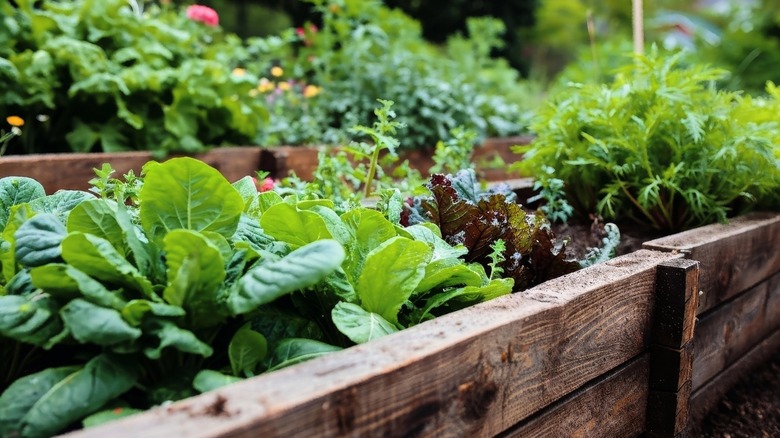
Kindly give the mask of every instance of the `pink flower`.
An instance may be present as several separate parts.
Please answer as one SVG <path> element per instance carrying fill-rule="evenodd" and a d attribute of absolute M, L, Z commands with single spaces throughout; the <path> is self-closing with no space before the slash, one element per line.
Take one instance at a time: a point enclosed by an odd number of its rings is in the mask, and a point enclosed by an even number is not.
<path fill-rule="evenodd" d="M 190 19 L 194 21 L 198 21 L 203 23 L 209 26 L 216 27 L 219 23 L 219 17 L 216 11 L 209 7 L 201 5 L 190 5 L 186 10 L 186 16 Z"/>
<path fill-rule="evenodd" d="M 253 180 L 259 192 L 265 192 L 273 190 L 274 188 L 275 183 L 273 179 L 269 177 L 265 178 L 261 184 L 256 178 L 252 177 Z"/>

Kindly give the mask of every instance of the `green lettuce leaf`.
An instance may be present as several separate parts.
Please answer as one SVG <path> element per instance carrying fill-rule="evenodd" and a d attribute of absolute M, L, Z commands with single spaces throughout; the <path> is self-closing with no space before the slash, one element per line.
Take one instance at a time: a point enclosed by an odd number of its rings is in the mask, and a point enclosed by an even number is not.
<path fill-rule="evenodd" d="M 115 309 L 105 308 L 79 298 L 71 301 L 60 310 L 60 314 L 67 328 L 74 339 L 81 343 L 91 343 L 103 346 L 109 346 L 138 339 L 141 335 L 141 330 L 133 327 L 124 320 L 121 313 Z"/>
<path fill-rule="evenodd" d="M 344 257 L 344 251 L 340 244 L 334 240 L 327 239 L 317 241 L 301 247 L 279 260 L 270 262 L 264 263 L 252 269 L 240 279 L 228 298 L 228 305 L 233 314 L 242 314 L 254 310 L 261 305 L 269 303 L 286 294 L 316 284 L 340 267 Z"/>
<path fill-rule="evenodd" d="M 193 386 L 198 392 L 202 393 L 214 390 L 221 387 L 243 380 L 242 378 L 228 375 L 215 371 L 206 369 L 197 373 L 193 381 Z"/>
<path fill-rule="evenodd" d="M 357 344 L 364 343 L 398 331 L 396 327 L 376 313 L 369 312 L 356 304 L 340 302 L 333 308 L 332 315 L 333 322 L 341 333 Z"/>
<path fill-rule="evenodd" d="M 34 179 L 23 177 L 12 176 L 8 177 L 0 178 L 0 229 L 4 229 L 9 217 L 11 207 L 17 205 L 29 202 L 35 199 L 46 196 L 43 186 Z"/>
<path fill-rule="evenodd" d="M 294 249 L 319 240 L 332 238 L 324 218 L 318 214 L 308 210 L 299 210 L 294 206 L 284 203 L 279 203 L 269 208 L 260 218 L 260 224 L 266 233 L 277 240 L 289 243 Z"/>
<path fill-rule="evenodd" d="M 51 214 L 46 213 L 36 215 L 19 226 L 15 234 L 15 256 L 18 263 L 28 267 L 40 266 L 49 263 L 61 261 L 62 250 L 60 246 L 67 232 L 64 226 Z"/>
<path fill-rule="evenodd" d="M 314 340 L 294 338 L 281 341 L 274 350 L 269 362 L 270 366 L 268 371 L 273 371 L 322 356 L 340 350 L 342 348 Z"/>
<path fill-rule="evenodd" d="M 398 313 L 403 305 L 410 297 L 425 274 L 425 268 L 431 257 L 432 251 L 426 243 L 407 239 L 402 237 L 394 237 L 379 246 L 368 254 L 364 267 L 358 280 L 356 291 L 362 306 L 367 311 L 378 314 L 392 324 L 398 323 Z"/>
<path fill-rule="evenodd" d="M 245 325 L 234 334 L 228 346 L 228 356 L 233 374 L 237 376 L 242 375 L 249 377 L 254 376 L 258 366 L 267 355 L 268 347 L 266 338 L 260 333 L 251 329 L 250 325 Z"/>
<path fill-rule="evenodd" d="M 161 164 L 155 163 L 145 166 L 146 176 L 140 194 L 140 218 L 143 229 L 155 241 L 160 241 L 170 230 L 181 229 L 197 231 L 214 231 L 229 239 L 234 234 L 244 207 L 243 199 L 233 186 L 215 169 L 200 161 L 189 157 L 172 158 Z"/>

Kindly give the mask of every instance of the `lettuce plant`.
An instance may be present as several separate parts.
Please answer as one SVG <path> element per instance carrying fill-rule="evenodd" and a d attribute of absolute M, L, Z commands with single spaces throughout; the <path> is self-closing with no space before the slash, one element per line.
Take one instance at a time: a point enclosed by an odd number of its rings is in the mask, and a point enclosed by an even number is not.
<path fill-rule="evenodd" d="M 682 52 L 667 58 L 653 50 L 649 55 L 636 57 L 634 62 L 620 70 L 611 84 L 573 84 L 553 97 L 539 112 L 533 128 L 538 135 L 531 145 L 520 149 L 526 157 L 516 165 L 541 179 L 557 178 L 565 183 L 562 189 L 551 183 L 542 186 L 559 189 L 547 191 L 556 206 L 567 206 L 557 198 L 563 193 L 577 216 L 584 217 L 593 212 L 611 220 L 629 220 L 660 230 L 673 231 L 718 221 L 750 208 L 776 195 L 780 187 L 780 169 L 777 158 L 778 130 L 777 120 L 768 120 L 753 102 L 736 93 L 717 90 L 714 85 L 726 72 L 684 63 Z"/>
<path fill-rule="evenodd" d="M 77 424 L 96 424 L 170 400 L 176 400 L 263 372 L 271 371 L 388 334 L 446 312 L 511 292 L 513 279 L 487 275 L 482 265 L 462 260 L 467 248 L 446 243 L 437 227 L 427 223 L 405 228 L 398 226 L 399 214 L 386 216 L 378 210 L 360 207 L 338 214 L 332 200 L 283 197 L 272 191 L 259 193 L 250 176 L 231 184 L 214 169 L 192 158 L 175 158 L 162 163 L 148 162 L 139 178 L 131 174 L 124 184 L 112 177 L 110 168 L 99 169 L 93 192 L 61 191 L 47 197 L 39 183 L 24 177 L 0 178 L 0 349 L 7 360 L 1 365 L 0 436 L 51 436 Z M 386 211 L 401 211 L 401 197 L 390 197 Z"/>

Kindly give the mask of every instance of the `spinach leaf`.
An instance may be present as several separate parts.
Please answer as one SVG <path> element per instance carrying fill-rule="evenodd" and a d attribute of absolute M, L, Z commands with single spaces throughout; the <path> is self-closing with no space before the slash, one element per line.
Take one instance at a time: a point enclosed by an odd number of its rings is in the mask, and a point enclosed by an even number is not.
<path fill-rule="evenodd" d="M 269 208 L 260 218 L 261 226 L 266 233 L 276 239 L 290 244 L 294 249 L 322 239 L 330 239 L 332 236 L 323 217 L 316 213 L 305 210 L 299 210 L 294 206 L 284 203 L 279 203 Z"/>
<path fill-rule="evenodd" d="M 244 206 L 243 199 L 233 186 L 215 169 L 200 161 L 189 157 L 172 158 L 164 163 L 153 163 L 144 167 L 146 174 L 140 194 L 140 218 L 142 226 L 148 235 L 155 241 L 159 241 L 170 231 L 176 229 L 184 229 L 196 231 L 214 231 L 229 239 L 234 233 Z"/>
<path fill-rule="evenodd" d="M 20 378 L 8 387 L 0 396 L 0 437 L 21 436 L 23 421 L 24 417 L 41 398 L 55 385 L 70 375 L 79 370 L 79 366 L 68 366 L 70 367 L 49 368 L 37 373 Z"/>
<path fill-rule="evenodd" d="M 174 322 L 158 318 L 154 318 L 149 321 L 144 328 L 144 332 L 152 336 L 157 337 L 159 341 L 156 346 L 148 347 L 144 349 L 144 354 L 151 359 L 159 359 L 163 350 L 167 347 L 173 347 L 182 352 L 196 354 L 206 357 L 213 355 L 213 349 L 208 345 L 199 339 L 193 332 L 177 326 Z"/>
<path fill-rule="evenodd" d="M 21 225 L 35 214 L 29 206 L 29 204 L 22 204 L 11 207 L 8 220 L 1 236 L 0 243 L 0 264 L 2 268 L 3 279 L 7 282 L 18 272 L 18 264 L 15 257 L 15 249 L 16 245 L 15 234 L 18 229 Z"/>
<path fill-rule="evenodd" d="M 483 280 L 479 273 L 474 271 L 470 265 L 464 264 L 462 260 L 455 258 L 447 258 L 434 261 L 425 266 L 425 275 L 415 289 L 415 293 L 419 293 L 427 291 L 437 287 L 441 287 L 457 285 L 481 286 Z"/>
<path fill-rule="evenodd" d="M 66 300 L 82 296 L 93 303 L 103 307 L 119 310 L 123 308 L 126 303 L 120 293 L 109 291 L 103 284 L 70 265 L 57 263 L 51 263 L 46 265 L 34 268 L 30 272 L 32 284 L 55 297 Z"/>
<path fill-rule="evenodd" d="M 107 200 L 99 199 L 90 199 L 79 204 L 72 210 L 68 216 L 67 228 L 68 232 L 82 232 L 86 234 L 91 234 L 97 237 L 107 240 L 122 256 L 126 256 L 125 233 L 118 221 L 116 210 Z"/>
<path fill-rule="evenodd" d="M 40 266 L 47 263 L 61 261 L 61 250 L 60 246 L 67 232 L 64 226 L 51 214 L 46 213 L 36 215 L 22 224 L 15 233 L 15 256 L 18 263 L 26 267 Z"/>
<path fill-rule="evenodd" d="M 141 330 L 133 327 L 126 322 L 119 311 L 99 306 L 88 301 L 79 298 L 71 301 L 60 310 L 60 314 L 66 326 L 73 338 L 82 343 L 92 343 L 103 346 L 108 346 L 137 339 L 141 336 Z"/>
<path fill-rule="evenodd" d="M 345 255 L 343 249 L 339 243 L 333 240 L 327 239 L 317 241 L 301 247 L 279 260 L 261 264 L 251 270 L 239 280 L 237 286 L 231 291 L 227 304 L 233 314 L 240 314 L 249 312 L 286 294 L 315 284 L 340 267 Z"/>
<path fill-rule="evenodd" d="M 163 293 L 164 300 L 172 305 L 181 307 L 185 309 L 190 326 L 198 328 L 212 326 L 225 319 L 217 304 L 217 294 L 226 276 L 224 259 L 217 248 L 201 234 L 193 231 L 179 229 L 169 232 L 164 238 L 164 248 L 166 252 L 166 259 L 168 284 Z"/>
<path fill-rule="evenodd" d="M 380 212 L 364 208 L 357 208 L 342 214 L 341 218 L 352 236 L 351 242 L 347 247 L 347 257 L 344 265 L 344 269 L 348 277 L 353 284 L 357 284 L 358 277 L 362 271 L 367 255 L 381 244 L 397 235 L 395 228 Z"/>
<path fill-rule="evenodd" d="M 268 346 L 265 337 L 260 333 L 251 329 L 250 325 L 245 325 L 235 333 L 230 342 L 228 348 L 228 354 L 232 371 L 234 375 L 238 376 L 242 375 L 249 377 L 254 376 L 258 366 L 267 354 L 267 350 Z"/>
<path fill-rule="evenodd" d="M 342 349 L 339 347 L 309 339 L 292 338 L 281 341 L 274 350 L 269 363 L 269 367 L 268 371 L 273 371 L 322 356 Z"/>
<path fill-rule="evenodd" d="M 30 408 L 21 420 L 22 435 L 28 437 L 36 437 L 51 436 L 72 423 L 98 410 L 105 404 L 129 390 L 137 380 L 138 370 L 122 356 L 103 354 L 92 359 L 82 368 L 75 371 L 56 382 L 48 378 L 47 383 L 55 383 L 47 388 L 41 388 L 46 391 Z"/>
<path fill-rule="evenodd" d="M 121 310 L 122 315 L 125 320 L 133 326 L 137 326 L 141 325 L 146 315 L 150 315 L 166 317 L 176 317 L 183 316 L 187 313 L 180 307 L 170 305 L 141 299 L 132 300 L 125 305 Z"/>
<path fill-rule="evenodd" d="M 427 299 L 419 317 L 419 322 L 425 320 L 431 313 L 435 309 L 443 307 L 448 304 L 452 307 L 446 310 L 452 311 L 475 304 L 479 302 L 485 301 L 512 293 L 513 281 L 510 277 L 509 279 L 496 279 L 484 286 L 468 286 L 447 290 L 436 294 Z"/>
<path fill-rule="evenodd" d="M 87 192 L 68 190 L 59 190 L 54 194 L 34 199 L 28 203 L 35 213 L 50 213 L 54 215 L 60 223 L 64 225 L 70 212 L 78 205 L 85 200 L 95 199 L 94 195 Z"/>
<path fill-rule="evenodd" d="M 41 294 L 32 294 L 27 296 L 12 295 L 0 296 L 0 335 L 20 341 L 40 346 L 50 347 L 53 339 L 63 331 L 63 325 L 58 314 L 58 304 L 51 298 Z"/>
<path fill-rule="evenodd" d="M 425 267 L 432 255 L 432 250 L 423 242 L 414 241 L 401 237 L 394 237 L 379 246 L 368 254 L 364 267 L 358 279 L 356 290 L 358 296 L 364 309 L 370 312 L 377 313 L 389 322 L 394 324 L 398 322 L 398 313 L 403 305 L 409 298 L 425 274 Z"/>
<path fill-rule="evenodd" d="M 69 234 L 62 242 L 62 256 L 65 261 L 77 269 L 98 280 L 120 285 L 126 288 L 140 293 L 147 298 L 159 300 L 158 296 L 153 293 L 151 281 L 143 275 L 131 264 L 106 240 L 93 235 L 76 232 Z"/>
<path fill-rule="evenodd" d="M 4 229 L 9 217 L 11 207 L 17 205 L 29 202 L 35 199 L 46 196 L 43 186 L 32 178 L 13 176 L 11 177 L 0 178 L 0 229 Z"/>
<path fill-rule="evenodd" d="M 242 378 L 228 375 L 216 371 L 205 369 L 197 373 L 193 381 L 193 388 L 202 393 L 210 391 L 243 380 Z"/>
<path fill-rule="evenodd" d="M 398 331 L 396 327 L 381 316 L 375 313 L 369 312 L 358 305 L 352 303 L 340 302 L 333 308 L 332 317 L 334 323 L 340 332 L 347 336 L 349 339 L 358 344 L 367 342 Z"/>

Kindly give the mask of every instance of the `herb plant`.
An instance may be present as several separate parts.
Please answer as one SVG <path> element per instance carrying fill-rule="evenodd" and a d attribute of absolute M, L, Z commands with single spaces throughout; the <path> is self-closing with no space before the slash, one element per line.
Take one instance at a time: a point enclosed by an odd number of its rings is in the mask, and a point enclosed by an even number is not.
<path fill-rule="evenodd" d="M 634 62 L 622 68 L 610 85 L 573 84 L 553 97 L 540 111 L 533 127 L 538 136 L 531 145 L 519 149 L 526 157 L 516 165 L 539 178 L 549 189 L 546 195 L 554 202 L 563 202 L 549 178 L 557 178 L 564 182 L 563 191 L 575 214 L 581 217 L 596 213 L 610 220 L 630 220 L 659 230 L 674 231 L 726 219 L 729 215 L 741 212 L 776 194 L 780 188 L 780 176 L 776 148 L 778 133 L 778 123 L 753 116 L 753 104 L 738 94 L 717 90 L 713 85 L 725 72 L 683 62 L 682 53 L 669 57 L 662 57 L 654 49 L 648 56 L 636 56 Z"/>

